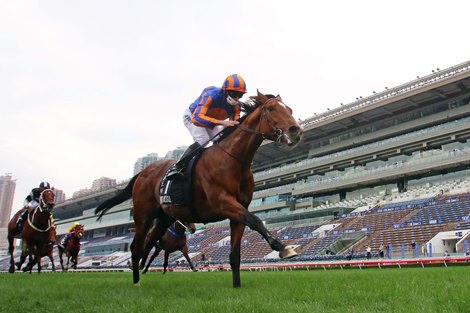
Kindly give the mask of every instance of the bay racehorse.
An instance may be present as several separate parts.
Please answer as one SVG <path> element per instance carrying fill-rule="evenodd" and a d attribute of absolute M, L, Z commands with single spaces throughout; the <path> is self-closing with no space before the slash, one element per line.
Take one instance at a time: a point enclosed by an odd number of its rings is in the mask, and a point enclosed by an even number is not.
<path fill-rule="evenodd" d="M 33 209 L 29 209 L 27 220 L 22 229 L 23 230 L 18 230 L 16 226 L 17 219 L 24 210 L 28 210 L 27 206 L 15 214 L 8 224 L 8 233 L 7 237 L 9 245 L 10 263 L 9 273 L 15 272 L 15 264 L 13 255 L 14 251 L 14 238 L 22 238 L 23 244 L 30 257 L 30 261 L 26 267 L 29 271 L 31 273 L 33 266 L 37 264 L 39 274 L 41 270 L 41 258 L 45 251 L 47 251 L 47 246 L 51 244 L 51 239 L 53 236 L 54 229 L 51 218 L 53 208 L 55 204 L 55 195 L 52 189 L 46 189 L 40 194 L 39 201 L 39 205 Z"/>
<path fill-rule="evenodd" d="M 131 179 L 127 186 L 113 197 L 99 205 L 95 210 L 99 220 L 110 208 L 131 198 L 133 202 L 133 216 L 135 224 L 135 235 L 131 244 L 133 279 L 134 285 L 139 285 L 139 263 L 142 258 L 146 236 L 155 221 L 157 230 L 156 239 L 161 238 L 169 226 L 176 220 L 199 223 L 209 223 L 229 219 L 231 231 L 231 250 L 229 258 L 232 273 L 233 287 L 241 287 L 240 274 L 240 258 L 241 240 L 246 226 L 258 232 L 268 243 L 272 249 L 278 251 L 280 258 L 289 258 L 297 255 L 293 248 L 285 245 L 281 241 L 268 231 L 261 220 L 248 210 L 255 186 L 251 166 L 255 153 L 264 140 L 270 140 L 293 148 L 302 138 L 303 130 L 292 115 L 292 109 L 285 104 L 279 96 L 265 95 L 258 91 L 258 95 L 250 97 L 250 104 L 243 107 L 246 114 L 241 118 L 238 126 L 225 129 L 230 131 L 224 138 L 203 151 L 193 169 L 192 193 L 193 197 L 191 205 L 170 205 L 161 203 L 159 186 L 167 171 L 176 162 L 172 160 L 161 160 L 149 166 Z"/>
<path fill-rule="evenodd" d="M 84 225 L 80 224 L 75 226 L 72 232 L 71 236 L 65 243 L 65 248 L 64 248 L 58 244 L 57 247 L 58 247 L 59 259 L 62 271 L 67 271 L 69 267 L 69 262 L 72 262 L 71 266 L 73 269 L 77 269 L 78 259 L 78 255 L 80 250 L 80 246 L 81 246 L 80 242 L 84 234 Z M 65 254 L 67 258 L 67 262 L 65 268 L 63 262 L 63 254 Z"/>
<path fill-rule="evenodd" d="M 147 272 L 151 264 L 161 251 L 164 250 L 164 272 L 165 274 L 168 266 L 168 259 L 170 254 L 176 251 L 180 251 L 183 255 L 193 271 L 197 271 L 192 263 L 188 253 L 187 238 L 185 232 L 187 229 L 191 233 L 195 233 L 196 228 L 194 223 L 183 223 L 178 220 L 170 226 L 160 240 L 156 241 L 157 229 L 154 227 L 150 230 L 146 237 L 146 241 L 145 245 L 144 254 L 141 261 L 141 269 L 145 265 L 148 256 L 153 248 L 155 248 L 154 252 L 147 263 L 143 271 L 143 274 Z"/>

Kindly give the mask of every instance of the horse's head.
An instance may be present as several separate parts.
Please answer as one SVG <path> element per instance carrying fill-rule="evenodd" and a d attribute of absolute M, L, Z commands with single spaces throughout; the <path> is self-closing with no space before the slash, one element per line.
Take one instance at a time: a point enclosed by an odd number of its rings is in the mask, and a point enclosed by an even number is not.
<path fill-rule="evenodd" d="M 75 227 L 73 233 L 74 236 L 79 238 L 80 240 L 83 237 L 84 233 L 84 225 L 80 224 L 76 226 Z"/>
<path fill-rule="evenodd" d="M 292 115 L 292 109 L 283 102 L 280 96 L 265 95 L 258 91 L 256 96 L 252 96 L 251 99 L 255 101 L 254 108 L 260 110 L 261 118 L 261 122 L 257 131 L 266 139 L 276 142 L 282 143 L 290 147 L 294 147 L 301 141 L 303 133 L 303 129 Z"/>
<path fill-rule="evenodd" d="M 39 199 L 39 209 L 42 211 L 52 211 L 55 205 L 55 194 L 52 189 L 45 189 L 45 190 L 41 192 Z"/>

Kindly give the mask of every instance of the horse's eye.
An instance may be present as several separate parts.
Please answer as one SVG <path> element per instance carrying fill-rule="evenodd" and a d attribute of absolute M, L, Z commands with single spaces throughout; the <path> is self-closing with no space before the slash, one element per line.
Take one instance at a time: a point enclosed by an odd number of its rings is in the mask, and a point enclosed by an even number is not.
<path fill-rule="evenodd" d="M 267 110 L 271 112 L 274 111 L 274 107 L 270 106 L 272 107 L 268 107 Z"/>

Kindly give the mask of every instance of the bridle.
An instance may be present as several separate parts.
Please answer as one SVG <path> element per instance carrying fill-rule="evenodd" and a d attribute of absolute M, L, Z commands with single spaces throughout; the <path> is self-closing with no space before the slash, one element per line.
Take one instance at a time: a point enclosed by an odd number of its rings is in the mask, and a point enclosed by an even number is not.
<path fill-rule="evenodd" d="M 289 138 L 283 130 L 274 126 L 274 123 L 270 117 L 265 106 L 271 101 L 280 101 L 276 98 L 269 98 L 266 102 L 260 105 L 262 110 L 261 115 L 261 119 L 264 118 L 269 127 L 271 127 L 272 132 L 260 132 L 259 130 L 253 129 L 246 127 L 240 124 L 236 127 L 246 132 L 252 133 L 262 137 L 263 140 L 267 139 L 277 143 L 281 143 L 282 138 L 288 139 Z M 259 123 L 258 128 L 260 127 L 261 123 Z"/>
<path fill-rule="evenodd" d="M 41 229 L 35 226 L 32 221 L 34 218 L 37 212 L 43 213 L 45 211 L 51 211 L 50 207 L 49 209 L 50 204 L 46 203 L 43 198 L 43 193 L 47 191 L 53 191 L 50 189 L 45 189 L 45 190 L 41 192 L 39 199 L 39 205 L 35 208 L 31 218 L 29 214 L 27 220 L 30 227 L 39 232 L 45 232 L 49 231 L 52 226 L 52 222 L 51 221 L 49 217 L 48 219 L 48 227 L 45 229 Z"/>

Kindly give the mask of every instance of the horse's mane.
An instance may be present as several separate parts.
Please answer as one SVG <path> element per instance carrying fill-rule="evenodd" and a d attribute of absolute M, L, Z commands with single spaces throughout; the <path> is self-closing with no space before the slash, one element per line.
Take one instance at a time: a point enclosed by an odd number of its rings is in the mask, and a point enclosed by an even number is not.
<path fill-rule="evenodd" d="M 261 105 L 261 100 L 260 102 L 259 96 L 250 96 L 248 100 L 244 102 L 239 101 L 241 109 L 242 115 L 238 120 L 240 124 L 252 113 Z M 214 143 L 218 143 L 224 139 L 232 133 L 237 127 L 238 126 L 231 126 L 233 127 L 228 127 L 222 130 L 220 133 L 219 137 L 214 142 Z M 277 97 L 271 94 L 264 95 L 268 98 L 275 98 Z"/>

